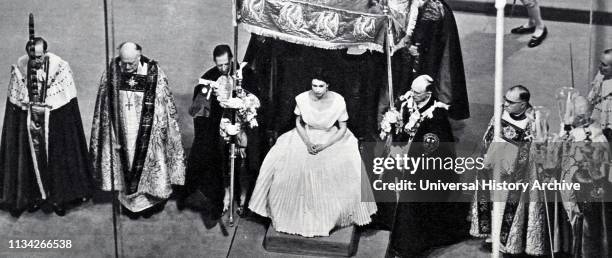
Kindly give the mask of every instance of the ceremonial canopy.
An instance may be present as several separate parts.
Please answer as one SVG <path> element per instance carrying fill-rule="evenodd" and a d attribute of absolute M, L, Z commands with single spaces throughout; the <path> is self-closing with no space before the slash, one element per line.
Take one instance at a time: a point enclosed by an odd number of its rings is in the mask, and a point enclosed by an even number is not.
<path fill-rule="evenodd" d="M 391 0 L 386 3 L 386 7 L 373 1 L 361 0 L 243 0 L 239 11 L 240 15 L 240 21 L 246 30 L 252 33 L 294 43 L 326 49 L 342 49 L 354 47 L 382 52 L 384 48 L 385 33 L 388 27 L 387 17 L 391 19 L 392 42 L 390 47 L 392 52 L 404 46 L 409 42 L 418 14 L 418 9 L 424 0 Z M 388 17 L 382 10 L 388 7 Z"/>

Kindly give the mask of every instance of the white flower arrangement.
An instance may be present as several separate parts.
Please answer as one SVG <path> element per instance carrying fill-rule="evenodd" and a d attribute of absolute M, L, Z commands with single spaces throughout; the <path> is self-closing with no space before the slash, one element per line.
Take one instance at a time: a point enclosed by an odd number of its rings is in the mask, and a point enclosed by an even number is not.
<path fill-rule="evenodd" d="M 256 118 L 257 116 L 257 110 L 261 105 L 259 99 L 254 95 L 248 92 L 242 99 L 244 104 L 242 108 L 238 110 L 239 117 L 243 122 L 248 124 L 249 128 L 253 128 L 258 127 L 258 123 Z"/>
<path fill-rule="evenodd" d="M 254 95 L 250 93 L 246 93 L 239 97 L 230 98 L 219 103 L 223 108 L 236 109 L 237 120 L 235 124 L 231 124 L 230 118 L 223 117 L 220 124 L 220 135 L 227 141 L 229 141 L 230 137 L 239 133 L 242 129 L 242 125 L 248 125 L 249 128 L 253 128 L 258 127 L 257 116 L 257 110 L 261 105 L 259 99 Z"/>
<path fill-rule="evenodd" d="M 401 115 L 395 108 L 391 108 L 390 110 L 385 113 L 382 120 L 380 125 L 381 129 L 380 135 L 381 139 L 386 139 L 387 135 L 391 133 L 393 123 L 394 124 L 401 124 L 402 119 Z M 398 127 L 397 125 L 396 128 Z"/>

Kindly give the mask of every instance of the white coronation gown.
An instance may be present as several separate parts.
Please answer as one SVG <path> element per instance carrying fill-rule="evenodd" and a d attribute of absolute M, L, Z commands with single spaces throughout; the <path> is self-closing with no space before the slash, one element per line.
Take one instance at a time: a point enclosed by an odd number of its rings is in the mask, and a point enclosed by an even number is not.
<path fill-rule="evenodd" d="M 262 216 L 271 218 L 272 224 L 276 231 L 309 237 L 329 235 L 330 231 L 336 227 L 344 227 L 354 224 L 361 225 L 368 224 L 371 220 L 370 216 L 377 211 L 376 204 L 372 202 L 362 202 L 362 200 L 373 200 L 370 186 L 363 168 L 357 140 L 348 129 L 343 137 L 337 142 L 316 155 L 308 154 L 306 146 L 295 129 L 280 136 L 264 159 L 249 206 L 252 211 Z M 333 100 L 331 106 L 323 110 L 316 110 L 307 92 L 302 93 L 295 98 L 297 104 L 294 113 L 301 116 L 306 125 L 306 132 L 312 144 L 323 144 L 339 130 L 335 122 L 349 120 L 344 99 L 340 94 L 329 91 Z"/>

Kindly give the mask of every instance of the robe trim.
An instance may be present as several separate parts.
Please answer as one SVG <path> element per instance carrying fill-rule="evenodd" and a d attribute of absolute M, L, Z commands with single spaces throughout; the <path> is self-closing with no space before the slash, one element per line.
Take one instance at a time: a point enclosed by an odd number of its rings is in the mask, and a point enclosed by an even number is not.
<path fill-rule="evenodd" d="M 530 148 L 530 142 L 528 141 L 530 133 L 527 129 L 523 129 L 503 119 L 501 120 L 502 129 L 507 128 L 512 128 L 514 133 L 502 131 L 502 139 L 518 147 L 518 154 L 516 159 L 515 172 L 511 176 L 512 178 L 506 177 L 505 180 L 514 182 L 521 178 L 525 178 L 525 173 L 528 168 L 529 162 L 528 156 Z M 502 223 L 500 233 L 500 242 L 505 246 L 516 215 L 516 211 L 521 200 L 521 190 L 509 192 L 506 202 L 506 204 L 502 218 Z M 489 191 L 477 191 L 476 203 L 478 211 L 478 233 L 483 234 L 491 234 L 492 228 L 491 224 L 492 220 L 491 215 L 492 205 Z M 484 138 L 485 148 L 489 148 L 489 144 L 493 141 L 493 125 L 491 123 Z M 525 128 L 531 128 L 531 123 L 528 122 Z M 492 173 L 490 170 L 486 172 Z M 477 179 L 479 174 L 478 172 Z"/>
<path fill-rule="evenodd" d="M 522 194 L 522 190 L 516 190 L 514 191 L 509 191 L 503 215 L 502 216 L 502 220 L 500 234 L 500 241 L 502 245 L 506 245 L 513 225 L 516 218 L 521 218 L 521 216 L 517 216 L 518 205 L 526 200 L 521 200 Z M 514 173 L 507 179 L 505 181 L 515 182 L 522 178 L 527 178 L 526 172 L 529 167 L 529 160 L 530 142 L 522 142 L 519 146 L 515 169 Z M 528 209 L 524 209 L 525 213 Z"/>
<path fill-rule="evenodd" d="M 245 23 L 241 23 L 242 27 L 247 31 L 251 33 L 280 40 L 302 45 L 332 50 L 344 49 L 349 48 L 355 47 L 360 49 L 371 50 L 379 52 L 384 52 L 384 48 L 380 45 L 375 43 L 370 42 L 352 43 L 332 43 L 327 41 L 321 40 L 317 40 L 295 36 L 288 34 L 252 25 Z M 405 46 L 398 46 L 394 48 L 398 49 Z"/>
<path fill-rule="evenodd" d="M 44 201 L 47 198 L 41 175 L 41 169 L 39 166 L 39 161 L 35 151 L 35 147 L 32 140 L 32 135 L 30 130 L 32 121 L 31 116 L 31 109 L 28 109 L 27 116 L 27 123 L 28 141 L 30 149 L 32 160 L 33 169 L 36 177 L 36 181 L 38 186 L 41 197 Z M 48 142 L 48 130 L 46 130 L 48 127 L 49 110 L 47 109 L 45 112 L 45 144 L 49 143 Z M 46 148 L 44 151 L 47 152 Z"/>
<path fill-rule="evenodd" d="M 32 159 L 32 165 L 41 197 L 43 200 L 47 199 L 45 188 L 42 179 L 42 173 L 46 173 L 48 158 L 48 143 L 49 113 L 51 106 L 45 105 L 47 91 L 49 87 L 49 75 L 50 59 L 47 54 L 44 58 L 44 63 L 43 70 L 46 75 L 44 81 L 40 82 L 40 89 L 37 84 L 30 84 L 29 81 L 32 76 L 31 71 L 31 62 L 26 62 L 26 71 L 27 77 L 22 79 L 23 84 L 12 85 L 15 86 L 23 86 L 27 92 L 27 97 L 31 102 L 21 103 L 26 105 L 27 109 L 27 122 L 28 142 Z M 44 120 L 40 125 L 40 112 L 43 112 Z M 22 63 L 24 59 L 22 58 L 17 62 Z M 34 111 L 38 114 L 36 116 L 32 115 Z M 38 95 L 32 95 L 35 90 Z M 44 141 L 41 146 L 40 141 Z M 28 88 L 30 86 L 33 88 Z"/>
<path fill-rule="evenodd" d="M 490 201 L 490 191 L 477 191 L 476 194 L 477 207 L 478 211 L 476 215 L 478 216 L 478 234 L 491 234 L 492 225 L 491 224 L 491 216 L 492 204 Z M 491 171 L 486 171 L 489 172 Z"/>
<path fill-rule="evenodd" d="M 516 146 L 520 145 L 522 141 L 524 141 L 529 134 L 528 134 L 526 129 L 523 129 L 507 121 L 502 119 L 501 124 L 501 128 L 502 130 L 501 135 L 502 139 Z"/>
<path fill-rule="evenodd" d="M 130 168 L 124 175 L 125 182 L 127 185 L 126 194 L 132 194 L 137 192 L 148 150 L 151 135 L 153 120 L 155 112 L 155 99 L 158 76 L 157 62 L 142 56 L 141 58 L 143 62 L 148 63 L 148 68 L 146 78 L 146 84 L 144 87 L 144 95 L 140 123 L 136 140 L 133 161 Z M 115 71 L 119 71 L 119 59 L 116 59 L 115 66 Z M 117 86 L 121 87 L 118 80 L 113 81 Z M 127 160 L 125 160 L 123 164 L 127 164 Z M 117 78 L 122 80 L 124 78 Z"/>

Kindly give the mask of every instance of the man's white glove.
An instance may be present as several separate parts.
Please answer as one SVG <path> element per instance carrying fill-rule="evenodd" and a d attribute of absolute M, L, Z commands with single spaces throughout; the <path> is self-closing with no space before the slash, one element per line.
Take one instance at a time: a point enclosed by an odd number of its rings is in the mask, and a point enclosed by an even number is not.
<path fill-rule="evenodd" d="M 419 55 L 419 51 L 418 46 L 415 45 L 411 45 L 408 49 L 409 52 L 411 56 L 416 57 L 420 56 Z"/>
<path fill-rule="evenodd" d="M 36 70 L 36 74 L 37 80 L 42 82 L 43 81 L 44 81 L 46 77 L 46 73 L 42 70 L 38 69 L 40 70 Z"/>
<path fill-rule="evenodd" d="M 244 67 L 245 67 L 249 64 L 246 62 L 242 62 L 240 65 L 240 66 L 237 71 L 236 74 L 237 79 L 243 79 L 243 72 L 242 72 Z"/>
<path fill-rule="evenodd" d="M 215 81 L 213 81 L 205 79 L 200 78 L 198 81 L 198 84 L 207 85 L 207 86 L 211 86 L 211 88 L 215 89 L 215 90 L 220 87 L 218 83 Z"/>
<path fill-rule="evenodd" d="M 221 107 L 226 108 L 236 109 L 240 109 L 244 108 L 245 105 L 243 100 L 239 98 L 229 98 L 231 99 L 224 100 L 219 102 Z"/>

